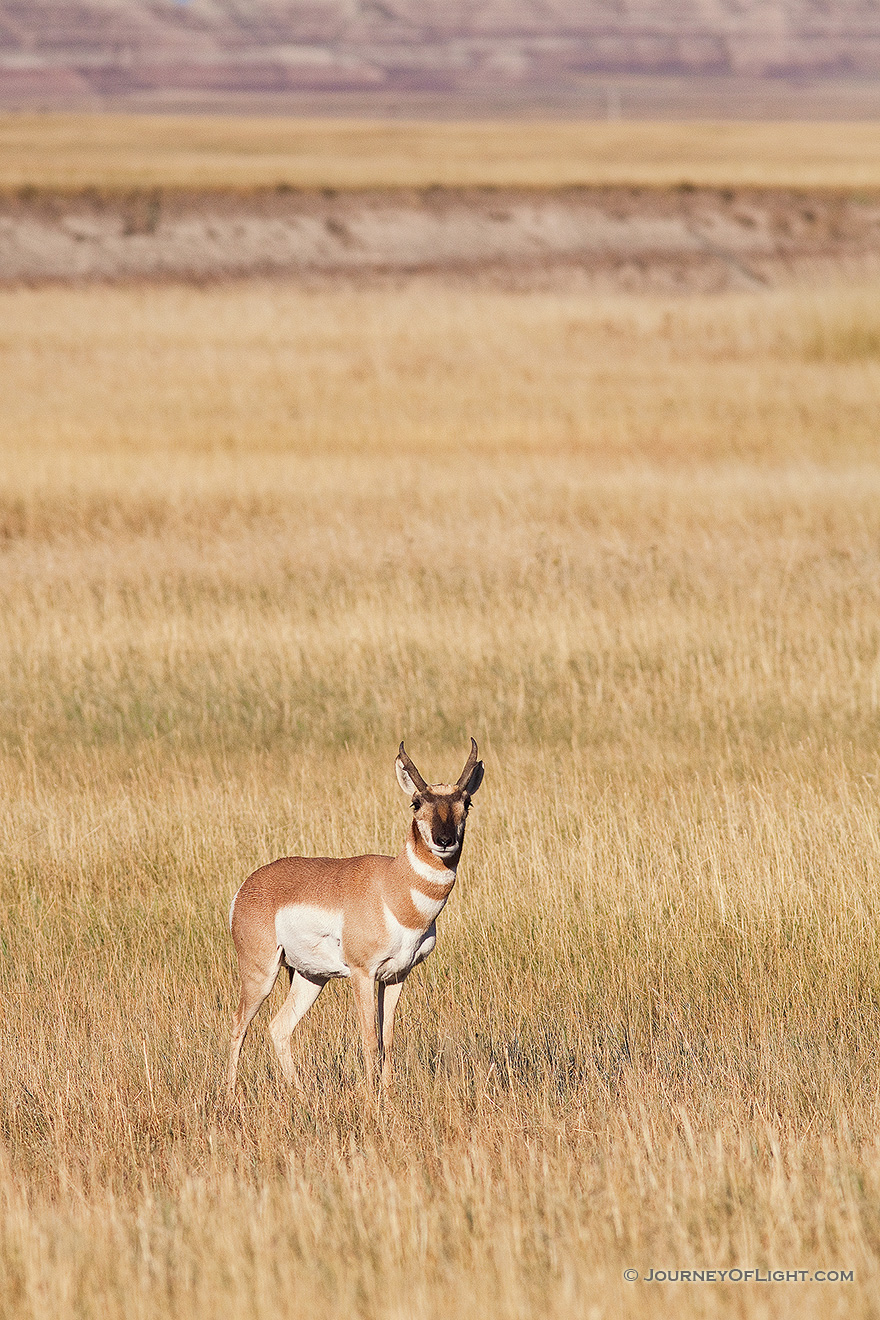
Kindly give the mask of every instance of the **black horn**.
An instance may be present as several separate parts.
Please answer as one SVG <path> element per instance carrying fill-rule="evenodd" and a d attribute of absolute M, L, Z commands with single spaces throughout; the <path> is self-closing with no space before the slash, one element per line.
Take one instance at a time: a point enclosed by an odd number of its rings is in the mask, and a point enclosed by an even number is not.
<path fill-rule="evenodd" d="M 402 740 L 399 750 L 398 757 L 407 772 L 419 791 L 425 791 L 428 785 L 414 764 L 405 751 L 404 744 Z"/>
<path fill-rule="evenodd" d="M 464 769 L 457 782 L 458 788 L 464 788 L 468 781 L 477 763 L 478 757 L 478 749 L 476 743 L 472 736 L 471 741 L 471 750 Z"/>

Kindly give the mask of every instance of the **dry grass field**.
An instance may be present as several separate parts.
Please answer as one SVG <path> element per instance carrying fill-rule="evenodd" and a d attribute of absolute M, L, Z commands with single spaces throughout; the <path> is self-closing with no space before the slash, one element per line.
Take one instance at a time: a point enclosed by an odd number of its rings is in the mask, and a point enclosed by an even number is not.
<path fill-rule="evenodd" d="M 880 468 L 880 288 L 764 291 L 688 301 L 451 289 L 416 280 L 403 286 L 309 292 L 266 282 L 207 288 L 24 289 L 0 291 L 0 784 L 1 798 L 0 1314 L 32 1320 L 215 1320 L 633 1317 L 864 1317 L 880 1315 Z M 295 1038 L 307 1095 L 294 1101 L 278 1084 L 262 1015 L 244 1047 L 240 1105 L 225 1113 L 219 1091 L 235 982 L 225 917 L 231 894 L 251 868 L 282 853 L 394 850 L 408 817 L 392 768 L 400 736 L 431 778 L 458 773 L 472 732 L 487 763 L 456 891 L 440 920 L 437 950 L 405 987 L 397 1046 L 401 1088 L 372 1118 L 362 1115 L 357 1037 L 348 986 L 330 986 Z M 853 1271 L 853 1282 L 624 1282 L 624 1268 Z"/>
<path fill-rule="evenodd" d="M 880 186 L 880 125 L 876 122 L 575 122 L 571 121 L 479 122 L 378 121 L 345 119 L 68 113 L 44 114 L 0 114 L 0 192 L 23 189 L 128 191 L 155 188 L 369 188 L 477 186 L 555 188 L 571 185 L 709 186 L 874 189 Z"/>

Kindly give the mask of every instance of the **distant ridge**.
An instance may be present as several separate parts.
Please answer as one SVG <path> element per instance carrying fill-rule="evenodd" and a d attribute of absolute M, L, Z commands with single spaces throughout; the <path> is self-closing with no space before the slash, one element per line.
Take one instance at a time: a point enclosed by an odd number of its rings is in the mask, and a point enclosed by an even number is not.
<path fill-rule="evenodd" d="M 652 0 L 306 0 L 302 3 L 261 0 L 0 0 L 0 106 L 34 107 L 61 104 L 202 104 L 238 98 L 332 97 L 371 103 L 507 103 L 562 104 L 598 96 L 598 109 L 611 117 L 628 109 L 620 98 L 643 96 L 662 87 L 685 104 L 694 79 L 708 80 L 731 114 L 750 110 L 736 103 L 745 85 L 754 84 L 773 112 L 773 82 L 788 82 L 790 96 L 808 95 L 798 83 L 835 80 L 841 85 L 830 95 L 874 114 L 880 107 L 880 0 L 840 0 L 822 7 L 807 0 L 680 0 L 662 4 Z M 625 81 L 603 87 L 608 77 Z"/>

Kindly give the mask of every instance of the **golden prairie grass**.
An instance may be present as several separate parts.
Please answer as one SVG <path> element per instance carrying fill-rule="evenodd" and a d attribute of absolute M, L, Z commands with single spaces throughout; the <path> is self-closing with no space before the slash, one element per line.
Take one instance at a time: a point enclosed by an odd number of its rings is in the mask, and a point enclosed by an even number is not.
<path fill-rule="evenodd" d="M 880 185 L 880 126 L 873 122 L 842 123 L 695 121 L 687 122 L 497 121 L 447 122 L 83 113 L 0 114 L 0 191 L 33 188 L 48 190 L 174 188 L 332 187 L 350 189 L 446 186 L 545 187 L 618 184 L 663 187 L 684 183 L 717 187 L 736 186 L 875 189 Z"/>
<path fill-rule="evenodd" d="M 876 444 L 880 289 L 785 290 L 692 301 L 453 290 L 417 281 L 402 288 L 312 293 L 265 283 L 206 289 L 19 290 L 0 294 L 0 592 L 0 833 L 3 861 L 0 1113 L 0 1309 L 14 1317 L 283 1317 L 876 1315 L 880 1274 L 878 760 L 880 713 L 880 472 Z M 458 887 L 439 923 L 438 949 L 405 986 L 398 1039 L 400 1089 L 372 1119 L 362 1114 L 357 1036 L 345 986 L 330 986 L 295 1037 L 306 1098 L 293 1100 L 278 1083 L 261 1016 L 244 1047 L 240 1106 L 226 1114 L 219 1088 L 235 985 L 225 919 L 230 895 L 253 866 L 285 852 L 338 854 L 396 847 L 407 815 L 391 769 L 400 736 L 431 778 L 457 773 L 473 732 L 487 763 Z M 853 1270 L 853 1282 L 629 1284 L 622 1270 Z"/>

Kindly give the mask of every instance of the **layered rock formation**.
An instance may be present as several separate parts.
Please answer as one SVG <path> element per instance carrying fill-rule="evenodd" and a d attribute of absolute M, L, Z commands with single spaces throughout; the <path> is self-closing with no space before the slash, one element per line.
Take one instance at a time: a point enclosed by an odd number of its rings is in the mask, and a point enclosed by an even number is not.
<path fill-rule="evenodd" d="M 164 89 L 200 93 L 365 91 L 384 89 L 471 95 L 490 87 L 560 89 L 590 75 L 618 73 L 746 76 L 750 77 L 869 76 L 880 72 L 880 2 L 874 0 L 562 0 L 261 0 L 0 0 L 0 102 L 83 97 L 126 97 Z"/>

